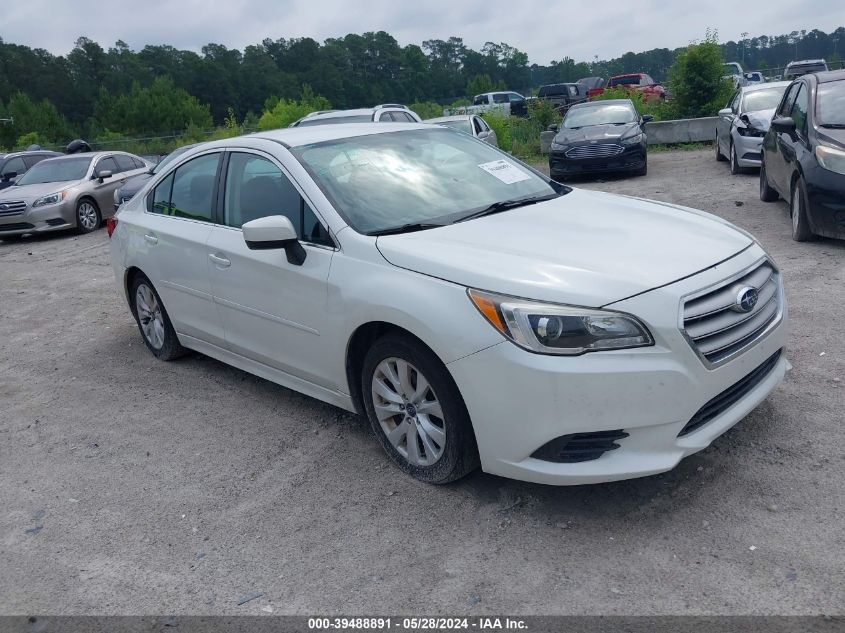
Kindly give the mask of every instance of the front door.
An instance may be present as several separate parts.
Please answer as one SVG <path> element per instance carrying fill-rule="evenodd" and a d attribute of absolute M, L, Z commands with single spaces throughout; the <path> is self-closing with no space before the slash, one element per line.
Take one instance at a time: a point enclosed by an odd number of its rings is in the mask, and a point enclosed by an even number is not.
<path fill-rule="evenodd" d="M 225 189 L 223 195 L 222 223 L 212 229 L 207 248 L 214 299 L 222 319 L 227 346 L 231 351 L 315 384 L 336 389 L 327 378 L 324 357 L 325 331 L 332 325 L 327 310 L 327 282 L 334 246 L 323 224 L 279 165 L 268 156 L 257 152 L 235 151 L 229 154 L 225 167 Z M 305 261 L 300 265 L 289 263 L 283 249 L 265 250 L 250 250 L 243 239 L 241 227 L 245 222 L 271 215 L 286 215 L 293 224 L 307 253 Z"/>

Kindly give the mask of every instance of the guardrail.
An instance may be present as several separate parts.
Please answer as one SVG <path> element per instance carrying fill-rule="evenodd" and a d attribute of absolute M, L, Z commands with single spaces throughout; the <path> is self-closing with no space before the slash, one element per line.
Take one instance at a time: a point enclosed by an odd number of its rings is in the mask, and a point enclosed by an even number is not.
<path fill-rule="evenodd" d="M 660 144 L 675 144 L 708 141 L 714 141 L 717 117 L 705 117 L 701 118 L 661 121 L 653 121 L 646 124 L 644 128 L 649 145 Z M 543 131 L 541 135 L 541 153 L 549 153 L 551 143 L 555 135 L 554 131 Z"/>

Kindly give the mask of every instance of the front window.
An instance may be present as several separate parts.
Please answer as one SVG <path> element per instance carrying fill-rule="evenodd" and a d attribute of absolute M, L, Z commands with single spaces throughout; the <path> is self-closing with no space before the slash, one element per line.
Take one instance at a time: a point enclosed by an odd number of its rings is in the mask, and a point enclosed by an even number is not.
<path fill-rule="evenodd" d="M 16 182 L 17 186 L 55 182 L 77 181 L 85 178 L 91 163 L 91 157 L 79 157 L 77 158 L 65 158 L 43 161 L 33 167 Z"/>
<path fill-rule="evenodd" d="M 445 224 L 461 220 L 500 202 L 558 195 L 558 191 L 545 179 L 506 154 L 465 135 L 433 127 L 429 129 L 367 135 L 324 142 L 293 148 L 293 152 L 347 223 L 358 232 L 372 234 L 412 224 Z"/>
<path fill-rule="evenodd" d="M 569 110 L 563 122 L 563 126 L 568 129 L 576 129 L 584 127 L 599 125 L 618 125 L 632 123 L 638 120 L 638 115 L 631 105 L 623 104 L 604 104 L 573 108 Z"/>
<path fill-rule="evenodd" d="M 764 110 L 775 109 L 778 105 L 784 93 L 784 87 L 779 88 L 763 89 L 751 91 L 745 94 L 742 108 L 743 112 L 754 112 Z"/>
<path fill-rule="evenodd" d="M 837 81 L 819 84 L 817 91 L 817 120 L 820 125 L 830 127 L 845 127 L 845 80 Z"/>

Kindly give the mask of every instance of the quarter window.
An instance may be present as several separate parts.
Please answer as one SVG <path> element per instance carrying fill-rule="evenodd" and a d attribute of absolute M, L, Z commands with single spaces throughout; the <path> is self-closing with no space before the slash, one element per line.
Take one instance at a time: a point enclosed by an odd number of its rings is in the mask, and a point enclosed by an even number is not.
<path fill-rule="evenodd" d="M 305 241 L 321 244 L 332 245 L 331 239 L 315 214 L 280 168 L 268 159 L 252 154 L 234 151 L 230 156 L 227 170 L 224 200 L 224 223 L 228 226 L 239 228 L 246 222 L 267 216 L 280 215 L 288 217 L 295 229 L 299 238 Z"/>

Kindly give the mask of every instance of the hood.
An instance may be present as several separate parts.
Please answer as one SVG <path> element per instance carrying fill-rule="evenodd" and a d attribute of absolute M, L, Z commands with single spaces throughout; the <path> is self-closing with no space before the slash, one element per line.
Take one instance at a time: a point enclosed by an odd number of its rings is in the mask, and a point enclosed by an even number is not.
<path fill-rule="evenodd" d="M 132 197 L 152 178 L 151 174 L 147 172 L 128 178 L 119 191 L 119 197 Z"/>
<path fill-rule="evenodd" d="M 5 200 L 21 200 L 32 201 L 43 196 L 48 195 L 64 190 L 68 189 L 85 181 L 65 181 L 61 182 L 40 183 L 20 186 L 16 185 L 5 189 L 0 192 L 0 199 Z"/>
<path fill-rule="evenodd" d="M 708 268 L 738 253 L 753 243 L 750 237 L 722 220 L 703 212 L 667 204 L 604 193 L 573 189 L 570 193 L 552 200 L 477 219 L 418 232 L 378 237 L 377 247 L 388 262 L 397 266 L 466 286 L 525 298 L 593 307 L 599 307 L 672 282 Z"/>
<path fill-rule="evenodd" d="M 821 127 L 816 128 L 819 135 L 818 139 L 824 142 L 845 149 L 845 129 Z"/>
<path fill-rule="evenodd" d="M 751 127 L 765 132 L 769 130 L 770 124 L 775 112 L 775 109 L 768 109 L 766 110 L 755 111 L 743 113 L 743 116 L 747 117 Z"/>
<path fill-rule="evenodd" d="M 632 135 L 636 134 L 633 128 L 639 129 L 639 122 L 633 122 L 628 124 L 614 125 L 601 125 L 589 126 L 577 129 L 573 129 L 561 128 L 555 138 L 555 142 L 561 144 L 567 144 L 591 141 L 608 141 L 617 140 L 623 136 Z"/>

